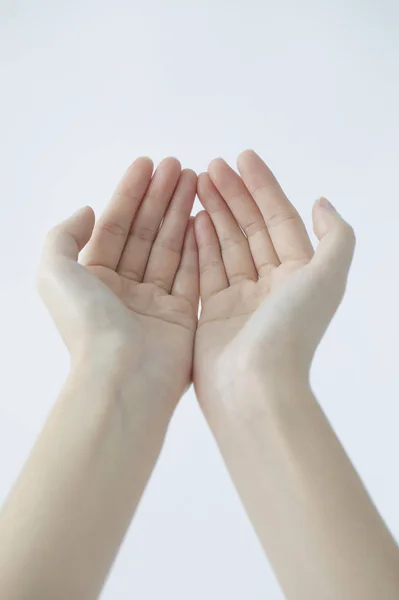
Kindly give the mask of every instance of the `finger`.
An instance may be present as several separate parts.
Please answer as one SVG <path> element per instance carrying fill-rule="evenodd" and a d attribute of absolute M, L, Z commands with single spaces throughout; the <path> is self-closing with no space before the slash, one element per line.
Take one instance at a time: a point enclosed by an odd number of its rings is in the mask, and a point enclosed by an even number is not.
<path fill-rule="evenodd" d="M 197 193 L 202 204 L 207 211 L 211 219 L 217 234 L 228 279 L 230 285 L 249 279 L 256 281 L 258 276 L 252 257 L 247 238 L 242 231 L 225 201 L 218 191 L 207 173 L 204 173 L 199 176 L 198 181 Z"/>
<path fill-rule="evenodd" d="M 206 211 L 202 211 L 196 215 L 194 224 L 195 228 L 195 232 L 199 255 L 200 289 L 201 299 L 205 301 L 210 297 L 228 288 L 229 284 L 222 256 L 218 237 L 211 219 L 209 215 Z"/>
<path fill-rule="evenodd" d="M 131 227 L 128 238 L 117 268 L 119 274 L 129 279 L 140 282 L 142 281 L 152 246 L 169 203 L 172 197 L 180 176 L 181 168 L 179 161 L 174 158 L 166 158 L 159 165 L 153 177 Z"/>
<path fill-rule="evenodd" d="M 173 285 L 172 291 L 172 295 L 185 298 L 190 304 L 195 312 L 198 313 L 199 293 L 199 272 L 198 251 L 194 229 L 194 218 L 190 218 L 185 235 L 183 249 L 180 262 Z"/>
<path fill-rule="evenodd" d="M 264 219 L 258 207 L 245 185 L 242 179 L 223 159 L 219 158 L 212 161 L 209 166 L 208 171 L 211 178 L 215 186 L 225 201 L 239 225 L 246 235 L 256 268 L 260 276 L 270 273 L 270 265 L 278 266 L 280 262 L 277 256 L 272 242 L 268 233 Z"/>
<path fill-rule="evenodd" d="M 79 253 L 89 241 L 94 227 L 95 219 L 93 211 L 89 206 L 81 209 L 71 217 L 52 229 L 47 235 L 42 258 L 37 275 L 37 287 L 40 295 L 47 307 L 63 339 L 71 353 L 80 352 L 82 340 L 82 331 L 93 325 L 93 309 L 97 316 L 108 315 L 115 312 L 115 303 L 120 302 L 110 289 L 100 281 L 87 269 L 77 262 Z"/>
<path fill-rule="evenodd" d="M 180 263 L 185 234 L 192 207 L 195 200 L 197 176 L 192 170 L 183 170 L 159 231 L 151 249 L 143 280 L 147 283 L 154 283 L 169 293 L 172 287 L 175 276 Z"/>
<path fill-rule="evenodd" d="M 116 189 L 110 202 L 96 223 L 91 241 L 86 250 L 83 262 L 87 266 L 104 266 L 115 270 L 117 266 L 127 239 L 132 222 L 150 182 L 153 169 L 153 162 L 148 157 L 140 157 L 129 168 Z"/>
<path fill-rule="evenodd" d="M 237 162 L 239 171 L 245 184 L 262 213 L 277 254 L 281 262 L 311 259 L 313 253 L 313 248 L 304 224 L 299 214 L 284 193 L 273 174 L 257 154 L 251 150 L 247 150 L 240 155 Z"/>
<path fill-rule="evenodd" d="M 351 226 L 342 218 L 329 201 L 324 198 L 320 198 L 315 204 L 313 208 L 313 216 L 314 230 L 319 240 L 314 256 L 310 264 L 328 273 L 329 279 L 332 275 L 336 275 L 344 285 L 352 262 L 355 245 L 355 235 Z M 331 278 L 332 281 L 337 282 L 335 278 Z"/>
<path fill-rule="evenodd" d="M 70 259 L 76 262 L 79 254 L 89 241 L 92 234 L 95 220 L 93 209 L 87 206 L 80 209 L 73 215 L 49 231 L 46 238 L 42 257 L 44 261 L 48 261 L 58 257 L 62 257 Z"/>
<path fill-rule="evenodd" d="M 355 236 L 352 227 L 342 218 L 325 198 L 320 198 L 313 206 L 313 226 L 319 241 L 313 257 L 301 272 L 305 278 L 303 290 L 306 295 L 304 318 L 309 320 L 311 326 L 308 332 L 315 343 L 311 346 L 316 347 L 338 307 L 345 293 L 348 275 L 354 252 L 355 244 Z"/>
<path fill-rule="evenodd" d="M 76 303 L 75 299 L 80 297 L 83 289 L 85 293 L 85 283 L 86 269 L 77 263 L 79 253 L 90 239 L 93 230 L 95 219 L 93 210 L 89 207 L 84 207 L 49 231 L 46 237 L 41 260 L 36 279 L 37 287 L 42 298 L 45 302 L 57 324 L 59 326 L 68 315 L 73 317 Z"/>

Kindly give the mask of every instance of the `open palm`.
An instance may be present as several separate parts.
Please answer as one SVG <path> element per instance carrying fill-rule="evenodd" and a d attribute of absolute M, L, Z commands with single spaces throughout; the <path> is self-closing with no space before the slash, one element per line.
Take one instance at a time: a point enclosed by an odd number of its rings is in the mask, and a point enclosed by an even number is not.
<path fill-rule="evenodd" d="M 341 283 L 335 278 L 337 264 L 335 248 L 346 246 L 348 258 L 353 248 L 353 238 L 349 227 L 327 203 L 325 199 L 315 205 L 314 219 L 316 234 L 321 239 L 327 231 L 326 225 L 332 225 L 335 232 L 334 239 L 320 243 L 316 256 L 303 222 L 297 211 L 287 198 L 272 173 L 254 151 L 246 151 L 239 156 L 238 165 L 241 177 L 220 158 L 211 162 L 208 172 L 200 175 L 198 181 L 198 194 L 205 210 L 196 217 L 195 227 L 199 250 L 202 310 L 196 338 L 195 361 L 195 382 L 200 401 L 221 377 L 234 380 L 237 370 L 257 361 L 264 369 L 271 360 L 281 369 L 291 361 L 309 363 L 316 346 L 339 302 L 350 260 L 343 260 Z M 328 261 L 328 254 L 335 259 Z"/>
<path fill-rule="evenodd" d="M 50 305 L 56 287 L 58 303 L 63 301 L 69 308 L 63 312 L 65 322 L 57 325 L 66 339 L 72 329 L 79 327 L 79 334 L 90 335 L 94 340 L 103 332 L 132 349 L 131 355 L 148 378 L 158 382 L 163 391 L 179 396 L 190 381 L 194 338 L 197 322 L 198 300 L 198 257 L 193 225 L 190 215 L 195 196 L 197 179 L 194 172 L 181 169 L 179 162 L 171 157 L 162 161 L 152 177 L 153 165 L 151 159 L 139 158 L 128 170 L 115 192 L 109 204 L 94 226 L 94 214 L 89 207 L 56 228 L 50 237 L 53 247 L 75 241 L 78 250 L 69 257 L 58 251 L 59 258 L 49 262 L 56 265 L 51 277 L 45 276 L 44 295 Z M 87 244 L 81 264 L 76 263 L 77 253 Z M 49 248 L 46 254 L 54 254 Z"/>

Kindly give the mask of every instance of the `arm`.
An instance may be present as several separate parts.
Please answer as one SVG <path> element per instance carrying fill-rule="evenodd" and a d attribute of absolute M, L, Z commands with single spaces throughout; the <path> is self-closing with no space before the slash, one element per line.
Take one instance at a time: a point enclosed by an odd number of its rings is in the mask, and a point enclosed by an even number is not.
<path fill-rule="evenodd" d="M 270 386 L 264 373 L 253 373 L 253 380 L 248 371 L 241 388 L 223 390 L 227 402 L 240 403 L 243 398 L 250 398 L 249 407 L 238 414 L 228 414 L 214 431 L 229 470 L 260 540 L 270 559 L 288 599 L 305 600 L 314 598 L 352 600 L 395 600 L 399 593 L 399 560 L 397 547 L 307 384 L 294 377 L 287 377 L 287 385 Z"/>
<path fill-rule="evenodd" d="M 163 407 L 156 389 L 152 394 L 139 373 L 129 373 L 127 356 L 118 356 L 125 369 L 113 363 L 115 357 L 104 355 L 104 365 L 93 354 L 81 357 L 82 366 L 70 374 L 62 392 L 1 515 L 0 524 L 0 596 L 12 600 L 34 598 L 96 598 L 112 563 L 159 454 L 171 413 Z"/>
<path fill-rule="evenodd" d="M 393 600 L 399 596 L 399 556 L 398 549 L 313 395 L 309 382 L 309 372 L 315 350 L 343 296 L 354 247 L 354 232 L 324 198 L 315 204 L 313 218 L 319 245 L 314 252 L 302 221 L 270 171 L 254 152 L 244 152 L 237 161 L 242 178 L 221 160 L 212 161 L 208 173 L 199 177 L 198 189 L 200 198 L 207 211 L 196 217 L 196 231 L 200 256 L 202 309 L 195 349 L 195 384 L 200 404 L 218 443 L 228 468 L 262 544 L 269 557 L 288 599 Z"/>
<path fill-rule="evenodd" d="M 110 203 L 95 225 L 93 212 L 87 207 L 52 230 L 47 237 L 38 279 L 39 290 L 70 352 L 71 368 L 66 384 L 23 470 L 0 515 L 0 597 L 15 600 L 38 598 L 42 600 L 87 600 L 97 598 L 159 454 L 169 422 L 179 398 L 190 383 L 193 346 L 198 306 L 198 261 L 193 226 L 189 218 L 196 190 L 196 175 L 190 171 L 182 171 L 176 159 L 165 159 L 152 176 L 152 161 L 141 157 L 129 168 Z M 77 263 L 79 252 L 87 245 L 82 264 Z"/>

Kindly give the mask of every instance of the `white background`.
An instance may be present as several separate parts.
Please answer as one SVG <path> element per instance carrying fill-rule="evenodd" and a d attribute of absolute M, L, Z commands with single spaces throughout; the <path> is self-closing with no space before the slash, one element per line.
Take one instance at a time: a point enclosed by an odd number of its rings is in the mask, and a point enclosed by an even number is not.
<path fill-rule="evenodd" d="M 346 300 L 320 348 L 313 370 L 314 390 L 389 527 L 399 537 L 398 431 L 399 249 L 398 139 L 399 133 L 399 6 L 396 0 L 339 0 L 321 1 L 221 0 L 152 2 L 112 0 L 25 1 L 0 0 L 1 135 L 0 218 L 1 277 L 0 282 L 1 381 L 0 408 L 0 501 L 5 497 L 41 427 L 67 373 L 69 358 L 34 290 L 34 275 L 44 231 L 85 203 L 101 211 L 126 166 L 139 154 L 150 154 L 156 161 L 169 154 L 178 156 L 184 165 L 202 171 L 212 157 L 222 155 L 232 163 L 240 150 L 253 146 L 270 164 L 309 225 L 311 204 L 321 194 L 328 196 L 356 229 L 359 244 Z M 103 599 L 243 600 L 282 600 L 282 594 L 243 511 L 191 391 L 177 411 L 159 463 L 103 593 Z"/>

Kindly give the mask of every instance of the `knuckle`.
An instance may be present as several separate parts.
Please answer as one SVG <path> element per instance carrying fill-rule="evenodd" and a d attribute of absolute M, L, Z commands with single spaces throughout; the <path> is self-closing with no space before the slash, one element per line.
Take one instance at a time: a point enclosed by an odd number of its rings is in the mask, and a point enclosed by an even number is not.
<path fill-rule="evenodd" d="M 104 220 L 103 222 L 100 222 L 98 226 L 101 231 L 115 236 L 122 237 L 126 237 L 128 233 L 126 227 L 117 222 L 108 220 Z"/>
<path fill-rule="evenodd" d="M 151 283 L 157 287 L 167 291 L 169 288 L 169 284 L 164 278 L 160 277 L 156 277 L 152 279 L 151 278 Z"/>
<path fill-rule="evenodd" d="M 271 276 L 271 275 L 276 268 L 276 265 L 270 262 L 266 261 L 259 264 L 257 268 L 258 272 L 261 277 L 266 277 Z"/>
<path fill-rule="evenodd" d="M 214 259 L 200 265 L 200 275 L 204 275 L 211 271 L 215 269 L 219 269 L 221 264 L 219 260 Z"/>
<path fill-rule="evenodd" d="M 174 237 L 176 238 L 161 239 L 157 240 L 156 244 L 158 245 L 161 250 L 166 250 L 178 255 L 182 254 L 181 253 L 182 245 L 182 240 L 178 237 Z"/>
<path fill-rule="evenodd" d="M 236 246 L 247 242 L 244 236 L 239 237 L 241 238 L 225 237 L 221 237 L 219 241 L 222 252 L 224 252 Z"/>
<path fill-rule="evenodd" d="M 256 196 L 260 197 L 263 196 L 271 191 L 272 193 L 275 191 L 276 185 L 276 181 L 273 175 L 270 173 L 271 176 L 268 181 L 264 182 L 261 184 L 249 190 L 251 194 L 255 199 Z"/>
<path fill-rule="evenodd" d="M 279 209 L 277 206 L 275 211 L 271 212 L 267 219 L 268 225 L 270 227 L 274 227 L 279 226 L 284 223 L 298 219 L 298 214 L 296 211 L 287 209 Z"/>
<path fill-rule="evenodd" d="M 122 270 L 118 270 L 118 274 L 124 279 L 127 279 L 133 281 L 141 281 L 142 277 L 142 273 L 136 270 L 132 269 L 124 269 Z"/>
<path fill-rule="evenodd" d="M 248 279 L 248 274 L 240 272 L 235 272 L 237 273 L 230 274 L 229 277 L 229 281 L 231 285 L 242 282 L 244 280 Z"/>
<path fill-rule="evenodd" d="M 252 237 L 261 231 L 263 231 L 266 229 L 266 225 L 264 222 L 258 221 L 248 221 L 243 227 L 244 230 L 247 237 L 250 238 Z"/>
<path fill-rule="evenodd" d="M 133 233 L 134 237 L 136 237 L 140 240 L 146 242 L 152 243 L 154 239 L 157 232 L 153 228 L 146 226 L 139 226 L 134 229 Z"/>

